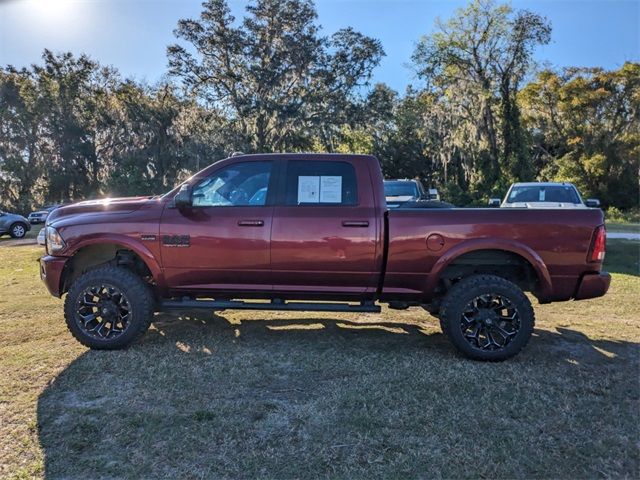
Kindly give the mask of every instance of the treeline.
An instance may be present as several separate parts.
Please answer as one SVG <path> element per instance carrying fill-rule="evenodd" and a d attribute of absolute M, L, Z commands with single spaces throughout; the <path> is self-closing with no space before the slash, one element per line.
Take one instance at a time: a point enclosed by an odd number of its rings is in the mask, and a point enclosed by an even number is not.
<path fill-rule="evenodd" d="M 0 70 L 0 208 L 25 212 L 38 205 L 109 195 L 160 194 L 201 168 L 234 152 L 316 151 L 370 153 L 380 158 L 385 175 L 392 177 L 418 177 L 441 190 L 445 199 L 459 205 L 481 204 L 490 196 L 501 196 L 512 181 L 551 180 L 576 182 L 584 196 L 600 198 L 604 205 L 625 209 L 638 207 L 640 143 L 640 63 L 627 63 L 615 72 L 594 68 L 537 69 L 533 61 L 533 49 L 551 40 L 551 26 L 543 16 L 487 1 L 475 1 L 445 22 L 438 22 L 433 33 L 420 39 L 411 60 L 420 85 L 400 94 L 383 84 L 370 85 L 372 73 L 384 55 L 380 42 L 348 28 L 324 37 L 318 26 L 314 4 L 309 0 L 253 0 L 242 19 L 234 19 L 225 0 L 207 0 L 199 19 L 180 21 L 175 32 L 178 44 L 168 46 L 168 80 L 152 86 L 135 82 L 83 55 L 44 53 L 40 64 L 21 69 L 8 66 Z"/>

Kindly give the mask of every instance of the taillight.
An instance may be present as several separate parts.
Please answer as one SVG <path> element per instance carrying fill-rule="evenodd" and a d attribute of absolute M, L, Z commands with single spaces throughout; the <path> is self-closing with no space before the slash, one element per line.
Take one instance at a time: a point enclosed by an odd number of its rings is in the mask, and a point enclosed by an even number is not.
<path fill-rule="evenodd" d="M 605 259 L 606 241 L 606 230 L 604 225 L 600 225 L 602 226 L 597 227 L 592 238 L 592 240 L 588 257 L 588 262 L 601 262 Z"/>

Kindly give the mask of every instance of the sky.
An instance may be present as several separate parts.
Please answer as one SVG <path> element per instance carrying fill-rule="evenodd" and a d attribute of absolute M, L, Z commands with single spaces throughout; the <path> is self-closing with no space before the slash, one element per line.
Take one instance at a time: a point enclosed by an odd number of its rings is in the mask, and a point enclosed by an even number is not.
<path fill-rule="evenodd" d="M 153 84 L 162 78 L 167 69 L 166 46 L 175 42 L 173 31 L 179 19 L 198 17 L 202 0 L 0 0 L 0 65 L 26 66 L 39 62 L 43 48 L 49 48 L 55 52 L 70 51 L 76 54 L 85 53 L 101 63 L 118 68 L 123 75 Z M 550 20 L 553 30 L 551 44 L 536 49 L 535 58 L 539 64 L 557 67 L 574 66 L 618 68 L 626 61 L 640 61 L 640 0 L 513 0 L 512 5 L 517 9 L 527 9 L 545 16 Z M 382 42 L 386 55 L 381 64 L 374 72 L 373 82 L 384 82 L 400 92 L 409 84 L 420 85 L 410 66 L 410 58 L 418 38 L 433 31 L 436 17 L 447 19 L 457 8 L 465 5 L 467 1 L 397 0 L 315 0 L 323 34 L 330 34 L 341 28 L 349 26 Z M 242 16 L 247 0 L 229 0 L 235 17 Z"/>

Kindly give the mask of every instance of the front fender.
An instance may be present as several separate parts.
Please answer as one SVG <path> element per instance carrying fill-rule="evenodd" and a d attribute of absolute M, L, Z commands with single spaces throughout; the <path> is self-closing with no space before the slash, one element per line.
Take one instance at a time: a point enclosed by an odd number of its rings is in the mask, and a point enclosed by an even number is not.
<path fill-rule="evenodd" d="M 123 246 L 137 254 L 145 263 L 159 287 L 164 288 L 164 278 L 162 269 L 155 256 L 146 245 L 142 244 L 138 240 L 126 235 L 118 234 L 99 234 L 101 235 L 89 236 L 75 243 L 62 255 L 72 257 L 82 248 L 92 245 L 111 245 L 115 244 Z"/>
<path fill-rule="evenodd" d="M 552 291 L 552 284 L 549 272 L 543 260 L 536 252 L 526 245 L 520 242 L 509 240 L 497 239 L 473 239 L 461 243 L 450 249 L 442 255 L 433 267 L 427 281 L 426 292 L 433 292 L 437 285 L 444 270 L 457 258 L 469 252 L 480 250 L 501 250 L 519 255 L 529 262 L 533 268 L 536 274 L 541 288 L 535 294 L 540 298 L 545 298 L 550 296 Z"/>

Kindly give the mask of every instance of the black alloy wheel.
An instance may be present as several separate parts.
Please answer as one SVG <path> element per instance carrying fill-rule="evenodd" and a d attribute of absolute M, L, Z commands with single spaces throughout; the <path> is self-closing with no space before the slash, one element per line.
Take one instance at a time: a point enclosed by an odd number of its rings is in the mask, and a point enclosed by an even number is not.
<path fill-rule="evenodd" d="M 472 347 L 482 350 L 497 350 L 505 348 L 517 334 L 520 329 L 520 317 L 517 309 L 509 299 L 495 293 L 488 293 L 476 297 L 467 304 L 460 318 L 460 326 L 463 336 Z"/>
<path fill-rule="evenodd" d="M 76 305 L 76 322 L 79 328 L 83 330 L 86 335 L 102 339 L 114 339 L 123 334 L 130 325 L 131 311 L 131 306 L 124 292 L 112 285 L 103 285 L 87 287 L 78 298 Z"/>

